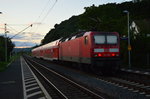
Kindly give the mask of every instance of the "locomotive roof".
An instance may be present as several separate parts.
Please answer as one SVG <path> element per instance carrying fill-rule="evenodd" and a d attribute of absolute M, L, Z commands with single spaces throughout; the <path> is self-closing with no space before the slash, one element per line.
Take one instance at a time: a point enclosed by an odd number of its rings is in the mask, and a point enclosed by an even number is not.
<path fill-rule="evenodd" d="M 94 33 L 100 33 L 104 34 L 111 33 L 117 33 L 115 32 L 103 32 L 93 31 L 90 31 L 86 32 L 81 32 L 77 34 L 71 35 L 67 37 L 65 37 L 61 39 L 60 38 L 60 42 L 63 42 L 75 39 L 76 38 L 88 35 L 93 32 Z"/>
<path fill-rule="evenodd" d="M 77 38 L 88 35 L 91 33 L 99 33 L 103 34 L 112 33 L 116 34 L 118 32 L 103 32 L 93 31 L 90 31 L 86 32 L 81 32 L 77 34 L 71 35 L 67 37 L 61 38 L 52 42 L 46 44 L 36 48 L 31 51 L 40 50 L 41 48 L 44 49 L 42 48 L 46 49 L 52 46 L 55 47 L 56 46 L 61 42 L 63 42 L 75 39 L 76 38 Z"/>
<path fill-rule="evenodd" d="M 38 47 L 34 49 L 33 50 L 33 51 L 42 49 L 46 49 L 53 46 L 53 47 L 58 45 L 60 40 L 59 38 L 58 40 L 56 40 L 52 42 L 46 44 Z"/>

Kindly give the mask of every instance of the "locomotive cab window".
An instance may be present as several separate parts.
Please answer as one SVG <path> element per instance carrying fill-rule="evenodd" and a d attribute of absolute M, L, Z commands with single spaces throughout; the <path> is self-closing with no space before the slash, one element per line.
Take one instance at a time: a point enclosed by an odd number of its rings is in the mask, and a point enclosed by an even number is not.
<path fill-rule="evenodd" d="M 95 44 L 104 44 L 105 42 L 105 35 L 95 35 L 94 38 Z"/>
<path fill-rule="evenodd" d="M 113 35 L 107 35 L 107 44 L 117 44 L 117 36 Z"/>
<path fill-rule="evenodd" d="M 88 44 L 88 37 L 86 35 L 84 38 L 84 43 L 85 45 Z"/>
<path fill-rule="evenodd" d="M 117 44 L 117 36 L 113 35 L 96 35 L 95 34 L 94 39 L 95 44 Z"/>

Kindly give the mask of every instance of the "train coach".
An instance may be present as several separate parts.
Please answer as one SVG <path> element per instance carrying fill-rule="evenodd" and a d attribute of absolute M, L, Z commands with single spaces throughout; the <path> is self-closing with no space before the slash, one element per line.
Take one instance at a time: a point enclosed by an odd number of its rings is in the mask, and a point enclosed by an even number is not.
<path fill-rule="evenodd" d="M 120 62 L 120 47 L 119 34 L 116 32 L 95 32 L 92 31 L 88 32 L 84 32 L 67 38 L 63 38 L 61 39 L 50 43 L 39 47 L 32 50 L 33 57 L 34 56 L 40 58 L 52 60 L 55 60 L 53 59 L 63 62 L 71 62 L 81 64 L 83 64 L 78 66 L 82 66 L 83 70 L 85 68 L 88 69 L 95 71 L 96 72 L 102 71 L 100 72 L 110 72 L 114 71 L 119 70 Z"/>
<path fill-rule="evenodd" d="M 52 42 L 51 42 L 42 46 L 35 48 L 32 50 L 32 56 L 38 58 L 49 60 L 53 60 L 51 61 L 55 60 L 58 60 L 59 56 L 59 48 L 58 43 L 59 45 L 59 40 L 57 40 Z"/>

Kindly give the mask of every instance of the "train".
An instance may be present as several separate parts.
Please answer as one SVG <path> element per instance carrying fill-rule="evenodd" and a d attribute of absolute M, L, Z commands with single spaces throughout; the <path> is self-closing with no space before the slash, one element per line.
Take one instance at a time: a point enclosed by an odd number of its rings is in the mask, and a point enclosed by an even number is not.
<path fill-rule="evenodd" d="M 120 44 L 119 33 L 117 32 L 104 32 L 90 31 L 86 31 L 88 32 L 83 32 L 78 34 L 63 38 L 59 39 L 49 43 L 33 49 L 32 52 L 32 56 L 38 58 L 54 61 L 61 62 L 69 62 L 79 64 L 78 66 L 83 69 L 87 69 L 96 72 L 115 72 L 119 70 L 120 68 Z"/>

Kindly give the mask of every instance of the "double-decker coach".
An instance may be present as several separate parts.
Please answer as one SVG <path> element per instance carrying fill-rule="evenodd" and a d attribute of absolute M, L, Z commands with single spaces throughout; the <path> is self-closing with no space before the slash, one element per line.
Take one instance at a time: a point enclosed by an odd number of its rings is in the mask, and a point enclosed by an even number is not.
<path fill-rule="evenodd" d="M 51 42 L 42 46 L 36 48 L 32 50 L 32 55 L 37 58 L 40 58 L 48 60 L 58 60 L 59 56 L 59 40 L 58 40 Z"/>

